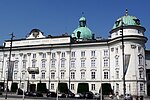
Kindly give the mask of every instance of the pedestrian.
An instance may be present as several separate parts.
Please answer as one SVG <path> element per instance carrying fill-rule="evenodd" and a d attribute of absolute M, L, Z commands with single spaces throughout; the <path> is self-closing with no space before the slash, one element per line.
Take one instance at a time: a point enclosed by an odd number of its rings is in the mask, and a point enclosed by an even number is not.
<path fill-rule="evenodd" d="M 118 100 L 119 100 L 119 95 L 117 93 L 116 98 Z"/>

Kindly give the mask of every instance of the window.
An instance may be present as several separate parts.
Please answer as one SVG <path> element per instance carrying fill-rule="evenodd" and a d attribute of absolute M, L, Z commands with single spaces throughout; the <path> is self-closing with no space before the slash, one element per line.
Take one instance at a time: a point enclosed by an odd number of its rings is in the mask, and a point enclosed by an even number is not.
<path fill-rule="evenodd" d="M 119 58 L 117 56 L 115 59 L 116 66 L 120 65 L 119 64 Z"/>
<path fill-rule="evenodd" d="M 143 65 L 143 59 L 142 55 L 139 55 L 139 65 Z"/>
<path fill-rule="evenodd" d="M 64 58 L 65 56 L 65 52 L 62 52 L 62 53 L 61 57 Z"/>
<path fill-rule="evenodd" d="M 119 79 L 119 71 L 116 71 L 116 79 Z"/>
<path fill-rule="evenodd" d="M 81 51 L 81 57 L 85 57 L 85 51 Z"/>
<path fill-rule="evenodd" d="M 61 60 L 61 67 L 64 68 L 65 66 L 65 60 Z"/>
<path fill-rule="evenodd" d="M 85 79 L 85 72 L 81 72 L 81 79 Z"/>
<path fill-rule="evenodd" d="M 25 79 L 25 73 L 22 73 L 22 79 Z"/>
<path fill-rule="evenodd" d="M 55 79 L 55 73 L 53 71 L 51 74 L 51 79 Z"/>
<path fill-rule="evenodd" d="M 33 58 L 36 58 L 36 54 L 33 54 Z"/>
<path fill-rule="evenodd" d="M 71 63 L 71 67 L 74 68 L 75 66 L 75 60 L 72 60 Z"/>
<path fill-rule="evenodd" d="M 14 79 L 17 79 L 17 73 L 14 73 Z"/>
<path fill-rule="evenodd" d="M 144 78 L 143 75 L 143 71 L 141 70 L 139 70 L 139 78 Z"/>
<path fill-rule="evenodd" d="M 65 75 L 65 72 L 61 72 L 61 79 L 64 79 Z"/>
<path fill-rule="evenodd" d="M 71 72 L 71 79 L 75 79 L 75 72 Z"/>
<path fill-rule="evenodd" d="M 43 53 L 42 56 L 42 58 L 46 58 L 46 53 Z"/>
<path fill-rule="evenodd" d="M 35 79 L 35 74 L 32 74 L 31 78 L 34 79 Z"/>
<path fill-rule="evenodd" d="M 91 51 L 91 56 L 94 57 L 95 55 L 95 51 Z"/>
<path fill-rule="evenodd" d="M 42 61 L 42 68 L 45 68 L 46 62 L 47 61 Z"/>
<path fill-rule="evenodd" d="M 51 86 L 51 90 L 54 90 L 54 84 L 52 82 Z"/>
<path fill-rule="evenodd" d="M 21 83 L 21 88 L 25 89 L 24 88 L 24 83 Z"/>
<path fill-rule="evenodd" d="M 71 84 L 71 90 L 74 90 L 74 84 Z"/>
<path fill-rule="evenodd" d="M 75 52 L 71 52 L 71 57 L 75 57 Z"/>
<path fill-rule="evenodd" d="M 54 54 L 56 53 L 52 53 L 52 58 L 55 58 L 56 55 Z"/>
<path fill-rule="evenodd" d="M 26 61 L 23 61 L 23 68 L 26 68 Z"/>
<path fill-rule="evenodd" d="M 117 47 L 115 51 L 116 51 L 117 54 L 118 52 L 118 48 Z"/>
<path fill-rule="evenodd" d="M 144 86 L 141 82 L 140 87 L 140 91 L 143 91 L 144 90 Z"/>
<path fill-rule="evenodd" d="M 91 79 L 95 79 L 95 72 L 91 72 Z"/>
<path fill-rule="evenodd" d="M 117 93 L 119 90 L 119 85 L 120 84 L 116 83 L 116 89 Z"/>
<path fill-rule="evenodd" d="M 104 67 L 107 67 L 108 65 L 108 59 L 104 59 Z"/>
<path fill-rule="evenodd" d="M 95 90 L 95 84 L 91 84 L 91 90 Z"/>
<path fill-rule="evenodd" d="M 104 72 L 104 79 L 108 79 L 108 72 Z"/>
<path fill-rule="evenodd" d="M 91 62 L 91 67 L 95 67 L 95 59 L 92 59 Z"/>
<path fill-rule="evenodd" d="M 27 55 L 23 55 L 23 59 L 26 60 L 27 59 Z"/>
<path fill-rule="evenodd" d="M 81 67 L 85 67 L 85 60 L 81 60 Z"/>
<path fill-rule="evenodd" d="M 17 69 L 18 69 L 18 62 L 15 62 L 14 64 L 14 68 Z"/>
<path fill-rule="evenodd" d="M 42 77 L 40 78 L 45 79 L 45 72 L 42 72 Z"/>
<path fill-rule="evenodd" d="M 104 50 L 104 56 L 108 56 L 108 50 Z"/>
<path fill-rule="evenodd" d="M 36 65 L 36 61 L 32 61 L 32 66 L 34 69 Z"/>
<path fill-rule="evenodd" d="M 55 60 L 52 60 L 51 63 L 51 67 L 54 68 L 55 68 Z"/>

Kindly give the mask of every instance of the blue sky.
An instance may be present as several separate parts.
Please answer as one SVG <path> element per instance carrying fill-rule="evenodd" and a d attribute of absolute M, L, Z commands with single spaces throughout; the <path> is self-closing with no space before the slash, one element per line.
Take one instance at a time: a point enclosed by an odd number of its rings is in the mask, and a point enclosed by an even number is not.
<path fill-rule="evenodd" d="M 149 38 L 149 39 L 146 45 L 146 49 L 150 49 L 150 15 L 149 11 L 150 9 L 150 5 L 149 7 L 150 1 L 148 0 L 0 0 L 0 44 L 1 46 L 5 39 L 6 40 L 10 39 L 10 37 L 9 33 L 13 32 L 16 38 L 16 39 L 25 38 L 29 33 L 32 29 L 37 28 L 41 30 L 46 36 L 49 35 L 61 35 L 62 33 L 66 33 L 71 34 L 78 25 L 78 21 L 81 16 L 83 11 L 85 16 L 87 20 L 87 26 L 92 30 L 96 37 L 100 36 L 106 38 L 109 36 L 109 32 L 112 28 L 115 21 L 120 17 L 124 15 L 125 15 L 125 11 L 127 7 L 129 14 L 135 16 L 140 19 L 141 23 L 146 29 L 145 36 Z"/>

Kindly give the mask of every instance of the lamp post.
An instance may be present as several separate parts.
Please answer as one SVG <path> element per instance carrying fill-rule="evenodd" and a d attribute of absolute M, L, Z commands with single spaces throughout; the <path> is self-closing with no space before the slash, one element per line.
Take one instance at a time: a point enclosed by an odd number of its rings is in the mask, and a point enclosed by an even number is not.
<path fill-rule="evenodd" d="M 125 97 L 126 91 L 125 78 L 125 72 L 124 59 L 124 41 L 123 30 L 124 26 L 123 28 L 124 22 L 123 24 L 123 19 L 121 19 L 121 27 L 122 35 L 121 33 L 122 37 L 121 35 L 122 39 L 122 60 L 123 64 L 122 62 L 123 70 L 123 91 Z"/>
<path fill-rule="evenodd" d="M 9 54 L 9 64 L 8 68 L 7 79 L 6 88 L 6 92 L 5 99 L 7 99 L 8 87 L 9 75 L 10 77 L 9 73 L 10 75 L 9 70 L 11 66 L 12 68 L 11 63 L 11 56 L 12 46 L 12 42 L 14 37 L 13 33 L 9 34 L 11 35 L 10 45 Z M 12 77 L 12 76 L 11 75 L 11 77 Z"/>

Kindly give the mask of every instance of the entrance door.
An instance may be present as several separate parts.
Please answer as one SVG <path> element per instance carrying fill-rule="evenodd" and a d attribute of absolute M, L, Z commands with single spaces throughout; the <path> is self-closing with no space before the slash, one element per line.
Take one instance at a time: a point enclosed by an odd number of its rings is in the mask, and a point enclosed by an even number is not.
<path fill-rule="evenodd" d="M 36 86 L 36 84 L 30 84 L 30 92 L 35 92 Z"/>

